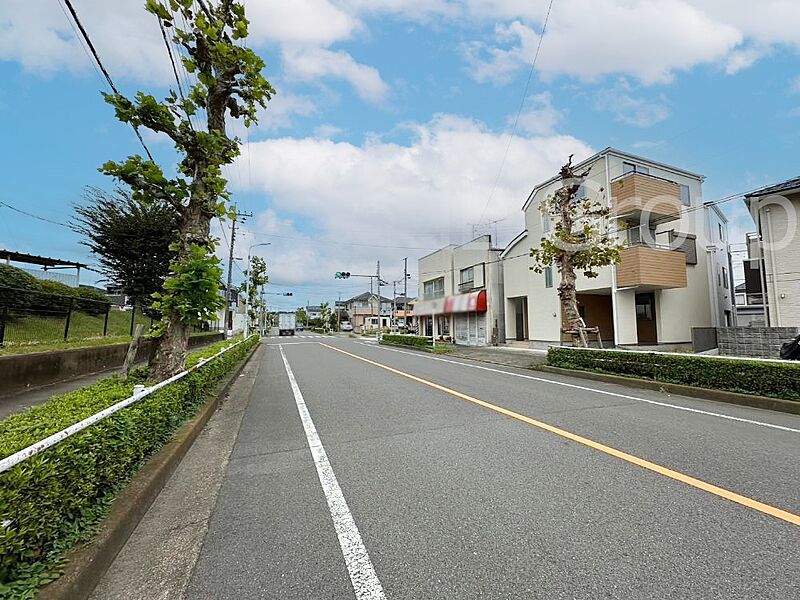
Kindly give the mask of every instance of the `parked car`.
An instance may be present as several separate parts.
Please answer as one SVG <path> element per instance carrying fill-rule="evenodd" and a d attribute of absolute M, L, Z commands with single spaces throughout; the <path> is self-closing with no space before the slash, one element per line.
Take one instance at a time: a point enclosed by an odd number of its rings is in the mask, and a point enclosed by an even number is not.
<path fill-rule="evenodd" d="M 304 325 L 300 324 L 297 324 L 296 329 L 298 331 L 304 331 Z"/>
<path fill-rule="evenodd" d="M 353 331 L 353 327 L 351 323 L 346 321 L 342 322 L 340 326 L 340 330 L 343 332 L 351 332 Z"/>

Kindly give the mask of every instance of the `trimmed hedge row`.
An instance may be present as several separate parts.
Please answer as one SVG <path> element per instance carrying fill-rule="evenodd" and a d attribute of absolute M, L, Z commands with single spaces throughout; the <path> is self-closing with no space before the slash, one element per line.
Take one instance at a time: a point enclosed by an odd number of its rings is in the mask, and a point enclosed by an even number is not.
<path fill-rule="evenodd" d="M 548 349 L 548 365 L 556 367 L 593 371 L 648 379 L 658 381 L 796 401 L 800 401 L 800 364 L 704 357 L 693 355 L 661 354 L 626 351 L 592 350 L 560 347 Z"/>
<path fill-rule="evenodd" d="M 430 348 L 432 344 L 430 338 L 422 336 L 401 335 L 391 334 L 384 334 L 381 338 L 382 342 L 392 344 L 408 346 L 420 348 Z"/>
<path fill-rule="evenodd" d="M 46 573 L 56 562 L 60 553 L 92 528 L 115 493 L 136 471 L 146 459 L 162 447 L 188 418 L 193 415 L 216 385 L 246 354 L 258 341 L 257 336 L 251 338 L 185 377 L 18 465 L 0 475 L 0 550 L 0 597 L 32 597 L 37 587 L 53 578 Z M 0 421 L 0 457 L 8 456 L 131 395 L 135 380 L 112 377 L 71 393 L 54 397 L 44 404 Z M 191 365 L 231 344 L 229 340 L 191 354 L 187 363 Z"/>
<path fill-rule="evenodd" d="M 68 310 L 72 303 L 73 309 L 95 315 L 104 314 L 110 304 L 109 298 L 101 292 L 92 288 L 71 287 L 59 282 L 38 279 L 21 269 L 8 265 L 0 264 L 0 307 L 6 307 L 15 310 L 42 310 L 46 312 L 63 312 Z"/>

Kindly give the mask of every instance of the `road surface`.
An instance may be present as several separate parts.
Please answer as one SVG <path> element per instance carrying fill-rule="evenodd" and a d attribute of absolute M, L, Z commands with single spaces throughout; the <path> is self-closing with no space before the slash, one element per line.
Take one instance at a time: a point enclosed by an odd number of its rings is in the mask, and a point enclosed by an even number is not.
<path fill-rule="evenodd" d="M 226 438 L 189 458 L 151 510 L 184 513 L 145 519 L 96 592 L 95 597 L 230 598 L 445 598 L 800 598 L 800 417 L 781 414 L 392 348 L 360 340 L 307 334 L 266 340 L 232 398 Z M 193 540 L 182 550 L 165 550 L 164 532 L 183 517 Z M 209 472 L 198 477 L 196 465 L 205 465 Z"/>

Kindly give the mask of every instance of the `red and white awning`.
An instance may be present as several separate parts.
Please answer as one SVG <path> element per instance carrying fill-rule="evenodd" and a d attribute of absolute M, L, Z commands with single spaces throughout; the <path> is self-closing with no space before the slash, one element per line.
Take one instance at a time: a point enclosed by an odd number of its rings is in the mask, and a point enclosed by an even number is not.
<path fill-rule="evenodd" d="M 480 290 L 480 291 L 444 297 L 437 299 L 417 302 L 414 306 L 414 314 L 417 316 L 423 316 L 441 314 L 449 314 L 475 312 L 487 312 L 487 301 L 486 290 Z"/>

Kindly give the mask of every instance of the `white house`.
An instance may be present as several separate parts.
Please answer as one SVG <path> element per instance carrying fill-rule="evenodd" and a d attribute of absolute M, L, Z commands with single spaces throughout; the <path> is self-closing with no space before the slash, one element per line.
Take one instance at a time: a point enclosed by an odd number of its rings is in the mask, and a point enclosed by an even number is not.
<path fill-rule="evenodd" d="M 702 202 L 703 176 L 676 167 L 608 148 L 576 165 L 576 172 L 591 169 L 579 195 L 600 201 L 613 210 L 607 225 L 625 247 L 619 265 L 601 269 L 598 277 L 593 279 L 580 275 L 577 282 L 579 311 L 588 327 L 599 327 L 603 340 L 621 345 L 669 346 L 684 347 L 690 344 L 692 327 L 732 324 L 732 291 L 730 284 L 726 219 L 717 208 Z M 560 187 L 560 178 L 555 177 L 534 187 L 523 208 L 526 228 L 503 252 L 506 340 L 527 340 L 532 346 L 544 346 L 562 341 L 560 304 L 557 294 L 559 275 L 554 266 L 538 274 L 529 269 L 533 264 L 528 252 L 550 233 L 552 225 L 540 210 L 540 204 Z"/>

